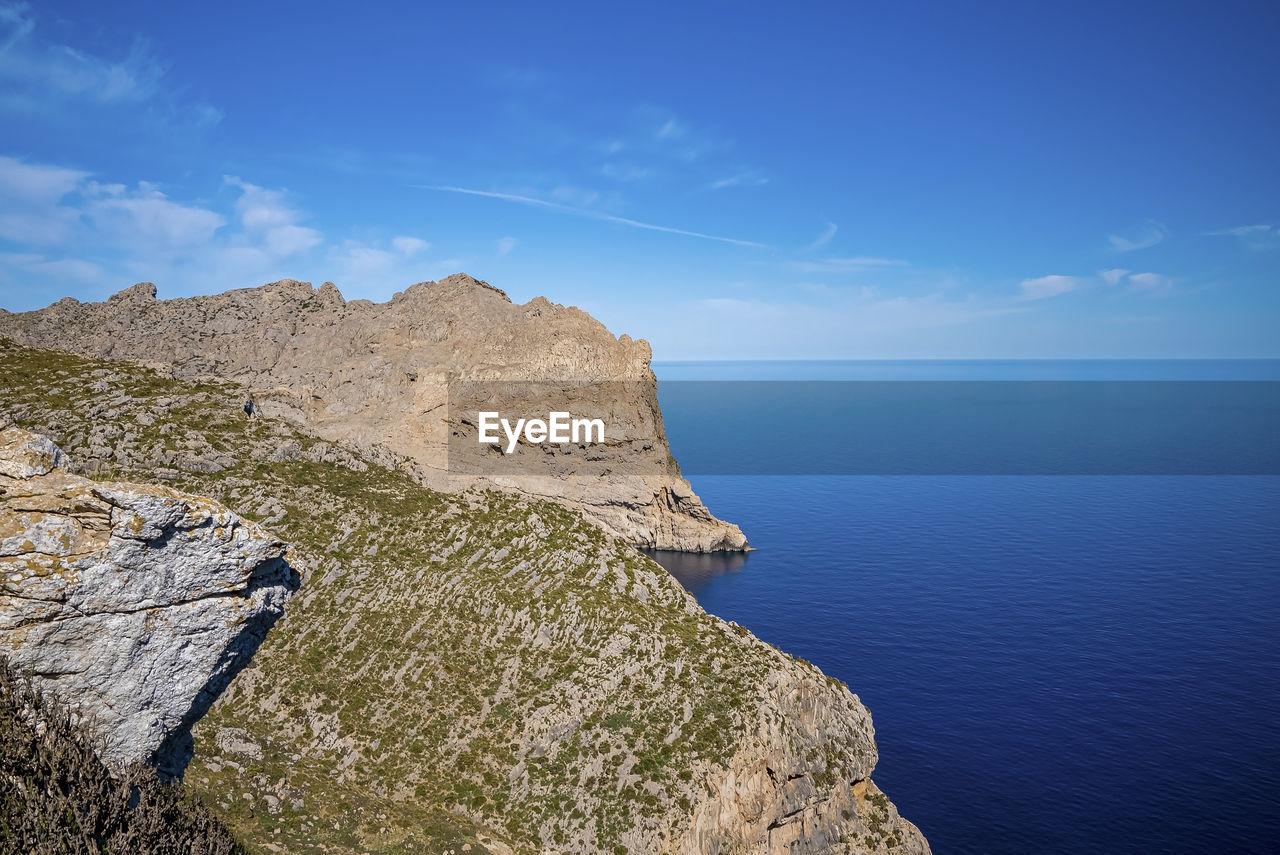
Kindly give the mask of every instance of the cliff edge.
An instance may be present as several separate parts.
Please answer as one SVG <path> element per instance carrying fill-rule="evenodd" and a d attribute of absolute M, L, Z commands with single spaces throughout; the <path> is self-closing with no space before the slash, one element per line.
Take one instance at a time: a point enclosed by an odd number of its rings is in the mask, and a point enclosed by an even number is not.
<path fill-rule="evenodd" d="M 157 301 L 155 286 L 142 282 L 100 303 L 81 303 L 69 297 L 41 310 L 17 314 L 0 312 L 0 333 L 24 345 L 164 366 L 177 378 L 230 380 L 247 386 L 254 411 L 291 418 L 323 437 L 342 441 L 374 456 L 386 452 L 409 460 L 417 480 L 435 489 L 458 491 L 478 486 L 511 489 L 567 505 L 636 546 L 698 552 L 744 549 L 748 542 L 738 527 L 714 518 L 675 467 L 663 428 L 647 341 L 615 336 L 587 313 L 540 298 L 514 305 L 502 291 L 462 273 L 441 280 L 414 285 L 385 303 L 345 299 L 331 282 L 314 289 L 307 283 L 290 280 L 208 296 Z M 461 427 L 449 408 L 449 381 L 459 379 L 476 382 L 559 384 L 608 384 L 614 426 L 607 443 L 592 452 L 598 477 L 577 477 L 548 465 L 514 475 L 450 472 L 449 437 Z"/>

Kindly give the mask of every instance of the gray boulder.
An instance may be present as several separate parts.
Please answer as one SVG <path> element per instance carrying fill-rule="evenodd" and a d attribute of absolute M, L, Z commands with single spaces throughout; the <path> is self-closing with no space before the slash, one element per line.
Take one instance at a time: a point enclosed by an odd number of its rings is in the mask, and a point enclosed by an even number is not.
<path fill-rule="evenodd" d="M 98 740 L 102 759 L 117 768 L 136 761 L 155 763 L 164 774 L 180 775 L 191 755 L 190 729 L 255 651 L 301 579 L 290 565 L 285 545 L 217 503 L 161 487 L 96 482 L 68 474 L 62 452 L 48 440 L 16 428 L 0 429 L 0 651 L 18 672 L 30 675 L 38 689 L 61 700 Z"/>

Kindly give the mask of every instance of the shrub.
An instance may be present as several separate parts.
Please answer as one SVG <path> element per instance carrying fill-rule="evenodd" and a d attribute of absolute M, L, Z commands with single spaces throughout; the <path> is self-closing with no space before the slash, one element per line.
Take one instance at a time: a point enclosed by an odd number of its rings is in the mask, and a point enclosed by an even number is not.
<path fill-rule="evenodd" d="M 151 767 L 136 765 L 116 776 L 100 761 L 87 734 L 60 705 L 44 697 L 11 671 L 6 660 L 0 657 L 0 853 L 28 853 L 32 855 L 240 855 L 244 852 L 228 831 L 205 806 L 183 792 L 180 782 L 162 782 Z"/>

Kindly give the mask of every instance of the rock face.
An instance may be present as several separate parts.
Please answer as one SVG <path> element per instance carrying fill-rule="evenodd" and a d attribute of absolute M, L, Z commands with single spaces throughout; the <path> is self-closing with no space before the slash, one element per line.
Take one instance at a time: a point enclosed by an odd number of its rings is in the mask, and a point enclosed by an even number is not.
<path fill-rule="evenodd" d="M 0 649 L 18 672 L 32 675 L 36 687 L 66 703 L 101 742 L 103 760 L 116 766 L 148 760 L 170 775 L 179 773 L 191 755 L 191 728 L 258 646 L 299 580 L 285 559 L 285 545 L 216 503 L 163 488 L 95 482 L 66 473 L 63 453 L 48 439 L 11 427 L 0 431 Z"/>
<path fill-rule="evenodd" d="M 0 313 L 0 333 L 28 346 L 57 348 L 80 354 L 166 365 L 178 378 L 226 378 L 250 387 L 253 412 L 290 417 L 323 437 L 343 441 L 368 453 L 384 450 L 412 461 L 417 479 L 434 488 L 455 491 L 478 485 L 511 489 L 569 505 L 636 546 L 700 552 L 747 548 L 741 530 L 712 516 L 676 469 L 663 430 L 648 342 L 615 336 L 584 312 L 537 298 L 524 305 L 513 304 L 502 291 L 461 273 L 441 281 L 416 284 L 382 305 L 365 300 L 346 301 L 331 282 L 318 288 L 292 280 L 210 296 L 158 301 L 151 283 L 137 284 L 102 303 L 84 304 L 68 298 L 35 313 Z M 549 465 L 512 474 L 450 471 L 449 439 L 465 427 L 449 406 L 449 380 L 610 385 L 611 430 L 604 445 L 593 449 L 599 477 L 577 477 Z"/>

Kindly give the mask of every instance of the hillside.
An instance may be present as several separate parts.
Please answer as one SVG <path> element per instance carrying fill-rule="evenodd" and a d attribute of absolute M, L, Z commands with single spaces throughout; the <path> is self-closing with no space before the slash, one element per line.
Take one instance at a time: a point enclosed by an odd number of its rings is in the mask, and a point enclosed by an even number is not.
<path fill-rule="evenodd" d="M 94 360 L 0 342 L 0 414 L 57 441 L 91 476 L 162 482 L 221 501 L 291 544 L 306 581 L 257 653 L 195 729 L 195 754 L 186 781 L 253 851 L 302 853 L 455 851 L 539 852 L 928 852 L 927 842 L 870 781 L 877 757 L 870 715 L 844 685 L 704 611 L 665 571 L 631 547 L 560 504 L 499 492 L 440 493 L 282 419 L 246 417 L 243 388 L 227 383 L 179 381 L 133 364 Z"/>

